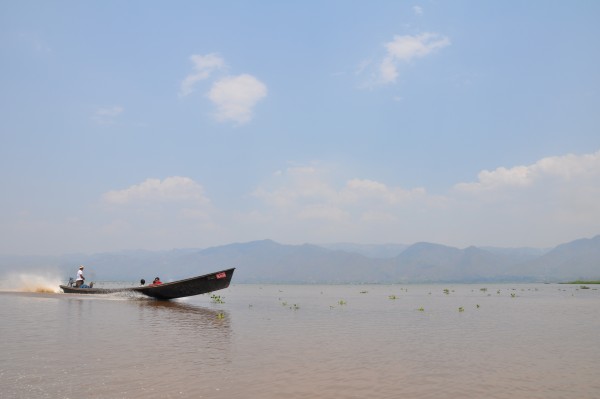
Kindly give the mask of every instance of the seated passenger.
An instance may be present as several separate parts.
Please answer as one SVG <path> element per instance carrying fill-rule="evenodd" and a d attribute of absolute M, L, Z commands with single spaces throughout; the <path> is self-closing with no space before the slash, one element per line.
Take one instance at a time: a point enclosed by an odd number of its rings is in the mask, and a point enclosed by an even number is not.
<path fill-rule="evenodd" d="M 150 285 L 155 285 L 162 284 L 162 283 L 159 278 L 160 277 L 156 277 Z"/>

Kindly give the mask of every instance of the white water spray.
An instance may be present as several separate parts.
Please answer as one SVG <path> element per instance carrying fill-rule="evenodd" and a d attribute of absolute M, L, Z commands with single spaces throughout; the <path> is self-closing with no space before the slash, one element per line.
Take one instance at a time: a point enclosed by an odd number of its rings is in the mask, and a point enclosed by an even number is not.
<path fill-rule="evenodd" d="M 46 275 L 31 273 L 11 273 L 0 280 L 0 290 L 4 291 L 23 292 L 52 293 L 59 293 L 59 286 L 62 282 L 61 279 L 55 276 Z"/>

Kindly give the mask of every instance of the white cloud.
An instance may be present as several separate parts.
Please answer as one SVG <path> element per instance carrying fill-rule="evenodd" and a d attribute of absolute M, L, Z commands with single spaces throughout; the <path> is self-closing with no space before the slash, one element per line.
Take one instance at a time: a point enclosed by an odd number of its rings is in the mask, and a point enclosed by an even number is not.
<path fill-rule="evenodd" d="M 407 63 L 417 58 L 421 58 L 427 56 L 435 51 L 451 44 L 449 38 L 435 33 L 425 33 L 417 35 L 396 35 L 392 41 L 385 44 L 386 51 L 386 55 L 379 65 L 379 78 L 380 82 L 386 84 L 395 83 L 398 76 L 398 66 L 402 63 Z"/>
<path fill-rule="evenodd" d="M 415 15 L 422 15 L 423 13 L 423 8 L 419 6 L 416 5 L 412 7 L 413 11 Z"/>
<path fill-rule="evenodd" d="M 220 228 L 214 220 L 217 213 L 201 185 L 189 177 L 173 176 L 162 180 L 150 178 L 124 189 L 106 192 L 102 197 L 103 206 L 99 207 L 100 227 L 97 228 L 100 242 L 111 243 L 112 247 L 121 248 L 127 243 L 125 248 L 140 248 L 163 249 L 182 247 L 196 247 L 204 245 L 203 240 L 216 239 Z"/>
<path fill-rule="evenodd" d="M 420 187 L 406 188 L 373 179 L 339 177 L 340 170 L 318 163 L 284 169 L 272 175 L 232 209 L 219 209 L 210 202 L 200 184 L 187 177 L 171 177 L 164 179 L 148 179 L 129 187 L 105 193 L 102 198 L 105 205 L 86 215 L 67 215 L 51 218 L 25 210 L 5 222 L 6 228 L 0 231 L 0 247 L 7 251 L 19 250 L 25 253 L 31 249 L 22 243 L 32 239 L 39 243 L 38 251 L 51 251 L 61 247 L 69 251 L 86 250 L 90 251 L 132 248 L 165 249 L 177 247 L 202 247 L 232 242 L 270 238 L 286 243 L 351 241 L 361 243 L 377 243 L 394 242 L 410 244 L 421 240 L 457 246 L 478 245 L 511 246 L 552 246 L 578 238 L 596 236 L 600 231 L 600 151 L 588 154 L 547 157 L 527 165 L 503 166 L 490 171 L 482 171 L 476 181 L 459 183 L 445 193 L 435 195 Z"/>
<path fill-rule="evenodd" d="M 209 78 L 212 73 L 217 70 L 224 69 L 226 65 L 223 59 L 217 54 L 212 53 L 205 55 L 192 55 L 190 58 L 193 64 L 193 72 L 190 74 L 182 81 L 180 91 L 180 96 L 186 96 L 192 93 L 197 82 Z"/>
<path fill-rule="evenodd" d="M 267 88 L 265 84 L 250 74 L 241 74 L 221 78 L 213 82 L 211 88 L 207 94 L 208 99 L 218 108 L 215 114 L 216 119 L 221 122 L 232 121 L 239 125 L 249 122 L 253 116 L 253 110 L 257 103 L 267 95 Z M 206 55 L 192 55 L 190 58 L 194 65 L 194 71 L 181 82 L 180 96 L 186 96 L 193 92 L 197 82 L 210 78 L 214 71 L 226 69 L 225 60 L 215 53 Z"/>
<path fill-rule="evenodd" d="M 426 196 L 425 190 L 421 188 L 406 190 L 399 187 L 389 187 L 382 183 L 376 181 L 364 179 L 349 179 L 344 186 L 337 188 L 327 180 L 327 172 L 311 166 L 291 168 L 280 175 L 282 179 L 277 182 L 275 188 L 260 187 L 253 193 L 256 197 L 261 199 L 271 206 L 275 206 L 279 211 L 294 213 L 305 216 L 310 214 L 313 219 L 320 216 L 325 220 L 340 219 L 342 214 L 347 219 L 357 208 L 359 214 L 368 208 L 379 209 L 421 199 Z"/>
<path fill-rule="evenodd" d="M 319 202 L 331 202 L 331 199 L 336 195 L 335 190 L 328 185 L 324 180 L 323 172 L 312 165 L 303 167 L 293 167 L 283 171 L 277 171 L 274 175 L 277 179 L 274 184 L 275 188 L 261 187 L 257 188 L 252 195 L 263 200 L 270 205 L 283 210 L 293 208 L 298 206 L 302 203 Z"/>
<path fill-rule="evenodd" d="M 99 124 L 111 124 L 115 123 L 116 119 L 120 115 L 124 112 L 124 108 L 120 106 L 113 106 L 111 107 L 103 107 L 97 109 L 92 117 L 93 121 Z"/>
<path fill-rule="evenodd" d="M 263 208 L 255 208 L 266 221 L 263 236 L 282 237 L 281 240 L 301 242 L 325 242 L 349 240 L 359 242 L 402 242 L 429 241 L 459 246 L 476 245 L 519 246 L 548 246 L 600 233 L 600 151 L 590 154 L 547 157 L 532 164 L 498 168 L 492 171 L 482 171 L 477 181 L 459 183 L 446 193 L 439 195 L 430 194 L 423 187 L 409 188 L 388 185 L 383 182 L 370 179 L 351 178 L 341 184 L 330 178 L 329 171 L 317 165 L 291 168 L 277 173 L 268 184 L 261 185 L 253 194 Z"/>
<path fill-rule="evenodd" d="M 150 178 L 141 183 L 122 190 L 115 190 L 107 192 L 103 195 L 103 199 L 106 203 L 113 204 L 123 204 L 145 202 L 195 201 L 204 203 L 208 203 L 209 201 L 205 194 L 202 186 L 189 178 L 185 177 L 173 176 L 163 180 Z"/>
<path fill-rule="evenodd" d="M 484 170 L 479 173 L 477 182 L 457 183 L 450 195 L 453 199 L 453 208 L 457 215 L 468 221 L 461 226 L 466 235 L 470 232 L 472 236 L 471 241 L 486 239 L 495 245 L 503 245 L 502 240 L 510 245 L 553 245 L 577 238 L 596 235 L 600 232 L 600 151 L 594 153 L 579 155 L 572 154 L 543 158 L 532 164 L 509 167 L 500 167 L 492 171 Z"/>
<path fill-rule="evenodd" d="M 249 122 L 253 116 L 253 110 L 257 103 L 267 95 L 267 87 L 263 83 L 253 76 L 248 74 L 244 74 L 236 76 L 226 77 L 214 83 L 208 95 L 209 99 L 217 106 L 217 111 L 216 116 L 219 121 L 233 121 L 240 125 Z"/>
<path fill-rule="evenodd" d="M 600 184 L 600 151 L 591 154 L 579 155 L 569 154 L 564 156 L 546 157 L 533 164 L 524 166 L 515 166 L 510 168 L 500 167 L 492 171 L 484 170 L 478 173 L 478 182 L 460 183 L 455 186 L 458 191 L 475 192 L 498 190 L 519 187 L 524 188 L 549 179 L 561 180 L 564 184 L 575 179 L 585 179 Z"/>
<path fill-rule="evenodd" d="M 375 200 L 390 204 L 394 204 L 420 197 L 425 196 L 425 190 L 422 188 L 418 188 L 407 190 L 397 187 L 391 188 L 382 183 L 370 180 L 362 179 L 353 179 L 348 181 L 344 190 L 340 193 L 341 197 L 352 202 L 366 199 Z"/>

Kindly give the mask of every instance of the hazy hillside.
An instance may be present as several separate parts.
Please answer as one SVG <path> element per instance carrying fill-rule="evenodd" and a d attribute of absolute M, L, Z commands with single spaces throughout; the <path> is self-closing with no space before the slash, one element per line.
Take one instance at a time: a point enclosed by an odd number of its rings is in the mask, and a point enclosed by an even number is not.
<path fill-rule="evenodd" d="M 342 243 L 334 243 L 330 244 L 319 244 L 319 246 L 328 249 L 341 251 L 358 254 L 371 258 L 391 259 L 397 256 L 406 249 L 410 245 L 400 244 L 364 244 Z"/>
<path fill-rule="evenodd" d="M 400 244 L 373 245 L 331 244 L 327 247 L 308 244 L 300 245 L 286 245 L 267 240 L 232 244 L 204 249 L 182 249 L 167 251 L 126 251 L 88 255 L 70 254 L 57 257 L 16 257 L 0 256 L 0 278 L 10 273 L 40 273 L 65 279 L 74 275 L 79 264 L 86 265 L 87 278 L 95 281 L 118 280 L 138 281 L 141 277 L 148 280 L 156 276 L 168 281 L 207 273 L 224 268 L 237 267 L 233 282 L 244 283 L 382 283 L 507 281 L 562 281 L 574 279 L 600 279 L 600 235 L 591 239 L 583 239 L 560 245 L 550 250 L 527 248 L 484 248 L 470 247 L 462 249 L 431 243 L 418 243 L 408 246 Z"/>
<path fill-rule="evenodd" d="M 587 279 L 589 278 L 600 279 L 600 235 L 590 239 L 581 239 L 568 243 L 560 245 L 541 256 L 522 265 L 516 272 L 528 274 L 539 280 L 564 280 Z"/>

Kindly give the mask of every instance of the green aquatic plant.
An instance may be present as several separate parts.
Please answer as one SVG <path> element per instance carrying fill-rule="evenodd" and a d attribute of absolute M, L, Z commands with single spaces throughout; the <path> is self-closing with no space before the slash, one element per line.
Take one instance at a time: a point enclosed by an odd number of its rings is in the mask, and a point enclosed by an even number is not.
<path fill-rule="evenodd" d="M 511 297 L 513 298 L 517 296 L 516 295 L 515 293 L 511 293 Z"/>
<path fill-rule="evenodd" d="M 387 297 L 391 300 L 395 300 L 399 298 L 395 295 L 390 295 Z"/>
<path fill-rule="evenodd" d="M 581 288 L 579 289 L 590 289 L 590 287 L 583 285 L 579 287 Z"/>
<path fill-rule="evenodd" d="M 211 299 L 213 303 L 217 303 L 221 304 L 225 303 L 224 301 L 224 297 L 222 297 L 219 295 L 212 294 L 211 297 Z"/>
<path fill-rule="evenodd" d="M 480 291 L 485 292 L 487 292 L 487 288 L 480 288 Z"/>
<path fill-rule="evenodd" d="M 360 294 L 366 294 L 369 292 L 365 290 L 362 291 L 360 291 Z"/>
<path fill-rule="evenodd" d="M 344 300 L 342 298 L 339 302 L 338 300 L 338 304 L 341 305 L 345 305 L 348 303 Z"/>
<path fill-rule="evenodd" d="M 464 312 L 464 307 L 459 307 L 458 310 L 460 312 Z"/>
<path fill-rule="evenodd" d="M 287 302 L 283 301 L 285 302 L 282 302 L 282 306 L 285 306 L 283 307 L 287 306 Z"/>
<path fill-rule="evenodd" d="M 223 312 L 219 312 L 216 316 L 217 319 L 224 319 L 225 317 L 225 316 Z"/>
<path fill-rule="evenodd" d="M 421 307 L 416 310 L 423 312 L 425 310 L 423 309 L 425 308 Z"/>
<path fill-rule="evenodd" d="M 479 304 L 478 304 L 476 304 L 476 308 L 478 308 L 479 310 L 480 306 Z"/>
<path fill-rule="evenodd" d="M 301 309 L 300 308 L 297 304 L 293 304 L 290 308 L 290 309 L 295 310 Z"/>
<path fill-rule="evenodd" d="M 443 290 L 444 294 L 448 294 L 447 295 L 450 293 L 449 289 L 445 289 Z"/>

